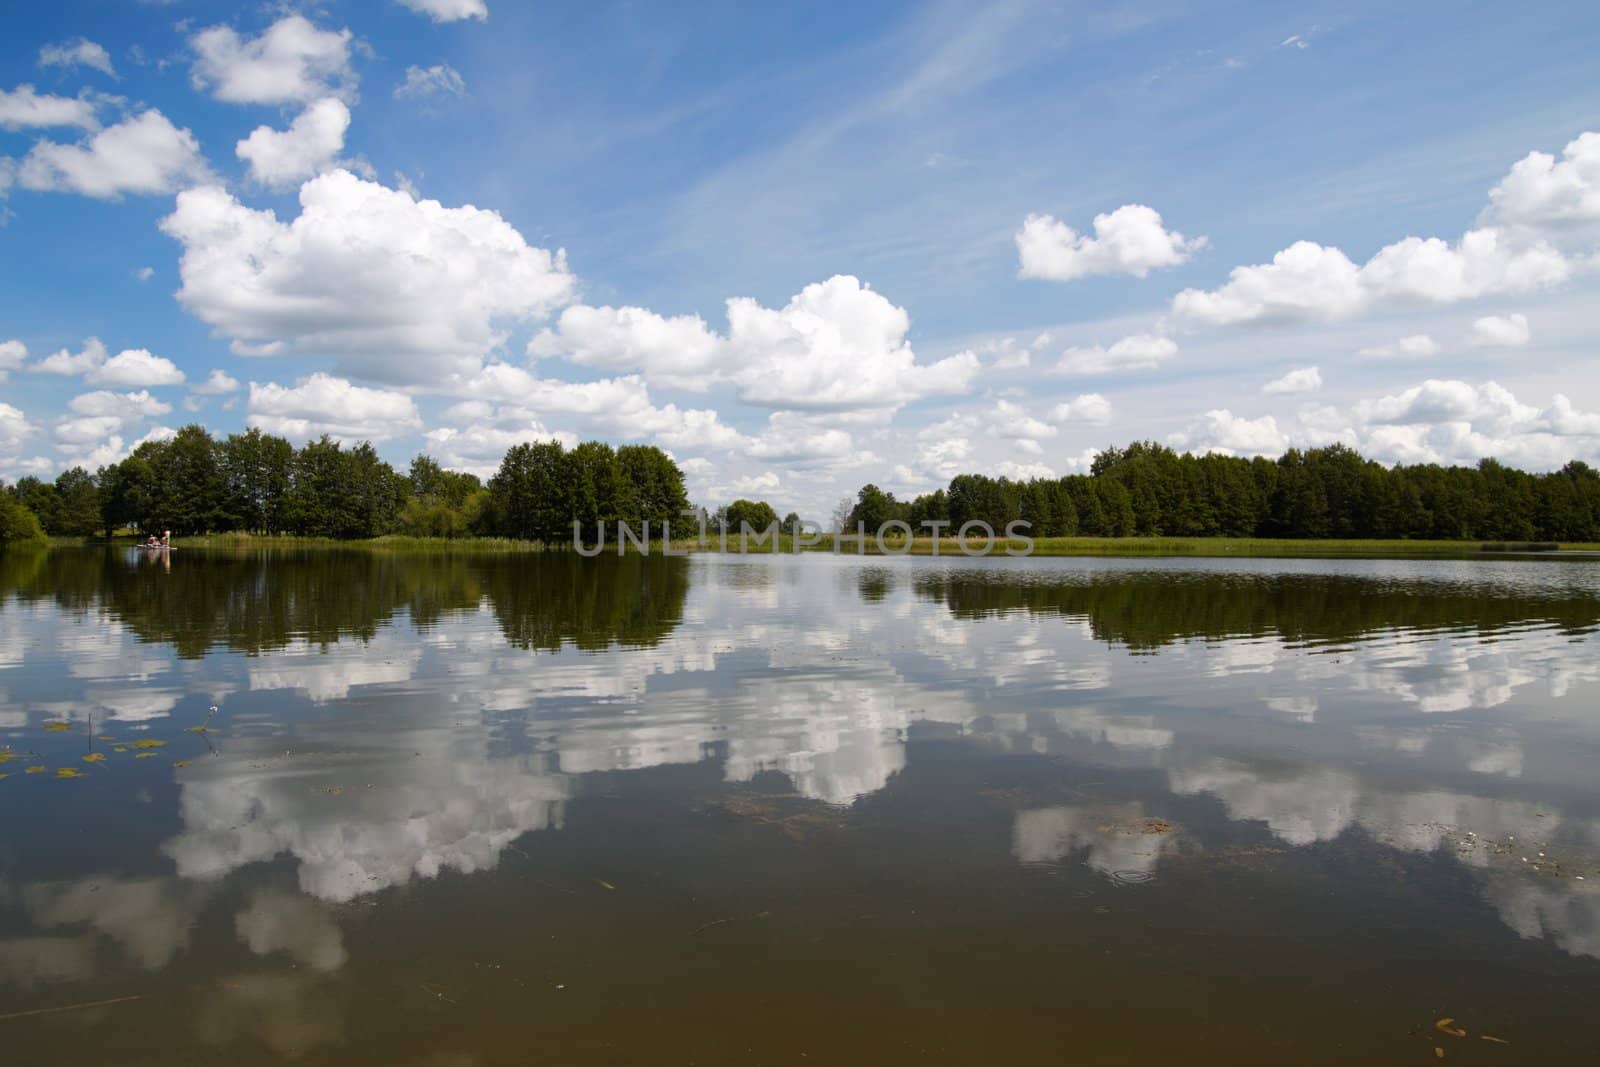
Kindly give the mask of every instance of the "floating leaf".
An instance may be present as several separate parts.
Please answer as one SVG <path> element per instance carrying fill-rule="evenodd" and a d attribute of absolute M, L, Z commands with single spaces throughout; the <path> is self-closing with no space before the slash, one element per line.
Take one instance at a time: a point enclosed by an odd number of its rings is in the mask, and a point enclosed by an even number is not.
<path fill-rule="evenodd" d="M 597 880 L 598 884 L 608 890 L 614 891 L 616 887 L 610 883 L 603 880 Z"/>
<path fill-rule="evenodd" d="M 153 752 L 141 752 L 136 754 L 136 759 L 154 758 L 157 754 Z"/>
<path fill-rule="evenodd" d="M 1435 1028 L 1439 1031 L 1448 1035 L 1460 1038 L 1467 1036 L 1467 1031 L 1463 1028 L 1453 1026 L 1455 1020 L 1451 1017 L 1444 1017 L 1436 1021 Z"/>
<path fill-rule="evenodd" d="M 70 779 L 74 779 L 83 777 L 83 773 L 75 768 L 67 767 L 57 768 L 54 776 L 59 780 Z"/>
<path fill-rule="evenodd" d="M 15 758 L 15 754 L 7 750 L 0 750 L 0 765 L 9 762 Z"/>
<path fill-rule="evenodd" d="M 82 757 L 83 761 L 92 763 L 103 762 L 106 758 L 104 754 L 100 753 L 91 753 Z"/>
<path fill-rule="evenodd" d="M 164 740 L 150 739 L 143 739 L 133 743 L 132 747 L 139 749 L 151 749 L 165 746 L 166 742 Z"/>
<path fill-rule="evenodd" d="M 1484 1034 L 1480 1036 L 1482 1040 L 1498 1044 L 1509 1045 L 1509 1041 L 1490 1035 Z"/>
<path fill-rule="evenodd" d="M 208 732 L 205 726 L 201 725 L 187 728 L 187 732 L 200 733 L 204 733 Z"/>
<path fill-rule="evenodd" d="M 42 765 L 35 765 L 27 768 L 25 773 L 30 774 L 37 774 L 47 772 L 48 768 Z"/>
<path fill-rule="evenodd" d="M 9 776 L 8 774 L 4 773 L 0 773 L 0 780 L 2 780 Z"/>
<path fill-rule="evenodd" d="M 191 762 L 190 760 L 179 760 L 172 765 L 176 768 L 183 768 L 189 766 Z"/>
<path fill-rule="evenodd" d="M 129 750 L 124 746 L 118 746 L 114 747 L 113 751 L 117 753 L 124 753 Z"/>
<path fill-rule="evenodd" d="M 47 732 L 64 732 L 70 730 L 70 723 L 58 722 L 54 722 L 46 725 L 43 729 Z"/>

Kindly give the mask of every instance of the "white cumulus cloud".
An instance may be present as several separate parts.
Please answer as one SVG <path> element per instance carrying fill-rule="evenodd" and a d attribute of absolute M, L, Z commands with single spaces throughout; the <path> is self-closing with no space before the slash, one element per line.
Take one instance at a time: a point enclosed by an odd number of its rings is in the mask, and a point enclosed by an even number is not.
<path fill-rule="evenodd" d="M 415 12 L 429 16 L 433 21 L 442 23 L 470 19 L 485 20 L 488 16 L 488 9 L 485 0 L 397 0 L 404 6 Z"/>
<path fill-rule="evenodd" d="M 722 374 L 726 357 L 724 342 L 698 315 L 666 317 L 644 308 L 576 305 L 565 309 L 554 327 L 532 338 L 527 353 L 535 358 L 557 356 L 583 366 L 609 370 L 637 370 L 664 386 L 704 391 Z"/>
<path fill-rule="evenodd" d="M 1301 240 L 1278 252 L 1270 263 L 1236 267 L 1225 284 L 1213 290 L 1186 289 L 1173 298 L 1173 312 L 1193 321 L 1216 325 L 1278 320 L 1334 319 L 1352 316 L 1383 304 L 1448 304 L 1494 295 L 1535 291 L 1567 281 L 1578 264 L 1551 242 L 1583 240 L 1583 227 L 1600 219 L 1600 134 L 1586 133 L 1567 145 L 1562 160 L 1535 151 L 1513 166 L 1511 173 L 1490 191 L 1490 203 L 1480 217 L 1480 225 L 1452 243 L 1439 238 L 1410 236 L 1385 246 L 1360 267 L 1339 249 Z"/>
<path fill-rule="evenodd" d="M 73 354 L 64 348 L 31 365 L 28 369 L 33 372 L 65 376 L 74 376 L 86 374 L 103 364 L 109 356 L 106 348 L 98 338 L 90 337 L 85 342 L 82 351 Z"/>
<path fill-rule="evenodd" d="M 665 317 L 643 308 L 573 307 L 564 312 L 555 326 L 532 339 L 528 353 L 536 358 L 561 357 L 586 366 L 638 371 L 651 381 L 670 386 L 702 390 L 714 383 L 734 383 L 741 401 L 780 410 L 892 410 L 923 396 L 966 392 L 981 365 L 973 352 L 962 352 L 933 363 L 919 363 L 906 337 L 911 325 L 908 313 L 852 276 L 840 275 L 807 286 L 782 308 L 766 308 L 750 297 L 727 300 L 728 333 L 720 336 L 697 316 Z"/>
<path fill-rule="evenodd" d="M 1289 371 L 1284 375 L 1265 384 L 1262 388 L 1263 393 L 1269 395 L 1283 395 L 1310 392 L 1321 388 L 1323 382 L 1318 368 L 1313 366 Z"/>
<path fill-rule="evenodd" d="M 301 442 L 326 434 L 347 443 L 384 440 L 416 430 L 421 426 L 420 414 L 412 398 L 400 392 L 357 386 L 346 380 L 317 372 L 288 387 L 273 383 L 250 382 L 246 424 Z"/>
<path fill-rule="evenodd" d="M 164 415 L 172 410 L 171 405 L 159 400 L 146 390 L 124 393 L 103 390 L 78 395 L 71 400 L 68 406 L 71 411 L 82 416 L 112 416 L 122 419 L 134 419 Z"/>
<path fill-rule="evenodd" d="M 1271 415 L 1253 419 L 1237 416 L 1227 409 L 1216 409 L 1195 420 L 1182 432 L 1169 435 L 1169 443 L 1177 448 L 1190 451 L 1252 456 L 1256 455 L 1277 456 L 1288 448 L 1290 442 Z"/>
<path fill-rule="evenodd" d="M 1393 343 L 1363 348 L 1357 353 L 1364 358 L 1386 359 L 1391 358 L 1426 358 L 1438 354 L 1441 348 L 1431 336 L 1424 334 L 1405 335 Z"/>
<path fill-rule="evenodd" d="M 1429 463 L 1470 465 L 1488 456 L 1527 470 L 1551 470 L 1574 458 L 1600 463 L 1600 413 L 1581 411 L 1565 396 L 1557 393 L 1544 409 L 1523 401 L 1497 382 L 1476 383 L 1453 379 L 1430 379 L 1391 394 L 1362 398 L 1347 411 L 1329 406 L 1303 405 L 1298 413 L 1301 431 L 1296 434 L 1294 444 L 1315 447 L 1342 442 L 1383 463 Z"/>
<path fill-rule="evenodd" d="M 1137 334 L 1120 339 L 1108 348 L 1100 346 L 1068 348 L 1063 352 L 1056 368 L 1057 373 L 1073 375 L 1102 375 L 1155 368 L 1178 352 L 1178 345 L 1170 338 L 1149 334 Z"/>
<path fill-rule="evenodd" d="M 351 117 L 348 107 L 340 99 L 329 97 L 312 102 L 295 118 L 287 129 L 280 131 L 263 124 L 236 145 L 236 155 L 248 164 L 251 179 L 265 186 L 277 189 L 287 188 L 331 166 L 343 148 Z"/>
<path fill-rule="evenodd" d="M 238 391 L 241 387 L 240 382 L 228 373 L 220 369 L 213 369 L 204 381 L 191 387 L 190 391 L 195 394 L 206 395 L 220 395 Z"/>
<path fill-rule="evenodd" d="M 1112 414 L 1112 405 L 1105 397 L 1097 393 L 1090 393 L 1078 396 L 1069 401 L 1058 403 L 1053 410 L 1052 417 L 1056 422 L 1080 422 L 1098 426 L 1110 424 Z"/>
<path fill-rule="evenodd" d="M 191 75 L 196 89 L 210 90 L 217 99 L 233 103 L 274 104 L 304 102 L 331 94 L 343 94 L 356 80 L 349 64 L 352 35 L 349 30 L 321 30 L 301 14 L 293 14 L 281 18 L 256 38 L 243 38 L 231 27 L 220 25 L 203 29 L 190 39 L 196 56 Z"/>
<path fill-rule="evenodd" d="M 1515 164 L 1508 175 L 1491 190 L 1486 219 L 1498 223 L 1551 229 L 1557 233 L 1570 232 L 1573 226 L 1600 223 L 1600 132 L 1585 132 L 1564 147 L 1560 161 L 1548 153 L 1534 151 Z"/>
<path fill-rule="evenodd" d="M 115 78 L 116 73 L 107 50 L 99 44 L 82 37 L 72 40 L 41 47 L 38 58 L 38 66 L 43 67 L 55 66 L 65 68 L 86 67 L 100 71 Z"/>
<path fill-rule="evenodd" d="M 172 361 L 143 349 L 126 349 L 111 357 L 100 339 L 91 337 L 86 340 L 81 351 L 73 353 L 64 348 L 30 365 L 28 369 L 33 372 L 64 376 L 82 376 L 89 384 L 128 388 L 140 388 L 183 384 L 185 377 Z"/>
<path fill-rule="evenodd" d="M 428 381 L 450 371 L 471 373 L 502 340 L 501 325 L 543 316 L 573 299 L 577 281 L 566 267 L 565 254 L 531 246 L 498 213 L 469 206 L 449 208 L 338 170 L 308 181 L 300 190 L 301 215 L 282 223 L 273 212 L 250 209 L 218 186 L 185 191 L 161 228 L 182 243 L 179 300 L 192 313 L 233 340 L 236 352 L 255 355 L 294 353 L 333 355 L 358 372 L 386 380 Z"/>
<path fill-rule="evenodd" d="M 1080 233 L 1048 213 L 1029 215 L 1015 236 L 1019 257 L 1019 277 L 1066 281 L 1092 275 L 1127 274 L 1143 278 L 1153 269 L 1180 265 L 1208 243 L 1205 237 L 1190 239 L 1178 232 L 1166 230 L 1159 212 L 1142 204 L 1127 204 L 1109 213 L 1098 214 L 1093 221 L 1094 236 Z"/>
<path fill-rule="evenodd" d="M 1474 345 L 1490 347 L 1522 347 L 1531 341 L 1531 331 L 1527 317 L 1519 312 L 1503 316 L 1487 316 L 1476 319 L 1471 326 L 1471 341 Z"/>
<path fill-rule="evenodd" d="M 10 371 L 20 369 L 28 353 L 26 345 L 21 341 L 14 339 L 0 342 L 0 382 L 5 381 Z"/>
<path fill-rule="evenodd" d="M 919 364 L 906 338 L 910 315 L 850 275 L 840 275 L 807 286 L 781 309 L 768 309 L 749 297 L 728 300 L 728 349 L 741 399 L 749 403 L 781 409 L 895 408 L 921 396 L 966 392 L 980 367 L 977 358 L 964 352 L 930 364 Z"/>
<path fill-rule="evenodd" d="M 170 359 L 155 355 L 144 349 L 123 350 L 102 364 L 89 370 L 84 376 L 85 381 L 91 384 L 130 388 L 181 385 L 185 380 L 185 375 Z"/>
<path fill-rule="evenodd" d="M 161 112 L 151 109 L 100 130 L 76 145 L 42 141 L 33 147 L 17 168 L 17 180 L 21 186 L 34 190 L 71 192 L 100 199 L 114 199 L 126 193 L 145 195 L 169 193 L 191 183 L 206 180 L 210 173 L 194 136 L 188 129 L 175 127 Z"/>
<path fill-rule="evenodd" d="M 31 84 L 19 84 L 15 90 L 0 90 L 0 129 L 11 130 L 71 126 L 92 130 L 99 126 L 93 104 L 85 99 L 38 93 Z"/>

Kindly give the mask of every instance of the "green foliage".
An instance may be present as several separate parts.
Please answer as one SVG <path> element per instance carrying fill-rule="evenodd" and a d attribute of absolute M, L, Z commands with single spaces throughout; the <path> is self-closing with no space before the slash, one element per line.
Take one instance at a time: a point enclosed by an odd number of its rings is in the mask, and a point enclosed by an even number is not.
<path fill-rule="evenodd" d="M 0 492 L 0 547 L 30 543 L 43 543 L 46 539 L 45 531 L 36 515 L 16 498 L 12 490 Z"/>
<path fill-rule="evenodd" d="M 59 475 L 55 483 L 56 512 L 54 518 L 54 528 L 48 530 L 49 534 L 84 537 L 94 535 L 100 527 L 100 489 L 97 479 L 81 467 L 73 467 Z"/>
<path fill-rule="evenodd" d="M 726 528 L 730 535 L 737 535 L 743 528 L 743 524 L 748 524 L 752 531 L 761 532 L 779 521 L 774 508 L 768 502 L 739 499 L 728 505 L 724 511 Z"/>
<path fill-rule="evenodd" d="M 920 497 L 906 506 L 872 484 L 862 488 L 849 522 L 866 521 L 870 530 L 895 517 L 910 522 L 921 533 L 924 519 L 948 519 L 955 530 L 968 520 L 984 520 L 999 532 L 1012 520 L 1028 520 L 1033 536 L 1174 537 L 1187 538 L 1402 539 L 1584 542 L 1600 538 L 1600 474 L 1578 460 L 1548 474 L 1529 474 L 1487 458 L 1474 468 L 1428 465 L 1385 467 L 1342 445 L 1287 453 L 1277 459 L 1181 454 L 1155 442 L 1138 442 L 1098 454 L 1089 474 L 1022 482 L 973 474 L 957 475 L 946 490 Z"/>
<path fill-rule="evenodd" d="M 51 533 L 56 524 L 58 508 L 57 494 L 54 485 L 32 476 L 20 478 L 9 491 L 13 499 L 29 511 L 47 534 Z"/>
<path fill-rule="evenodd" d="M 262 433 L 259 429 L 253 428 L 244 433 L 231 435 L 221 446 L 227 508 L 237 523 L 237 529 L 258 533 L 273 534 L 285 530 L 287 517 L 285 511 L 290 489 L 294 449 L 284 438 Z"/>
<path fill-rule="evenodd" d="M 399 516 L 399 529 L 407 535 L 419 537 L 461 538 L 472 534 L 481 522 L 489 497 L 476 476 L 469 473 L 450 471 L 425 454 L 420 454 L 413 460 L 407 482 L 409 497 L 405 500 Z"/>
<path fill-rule="evenodd" d="M 656 538 L 667 520 L 676 521 L 684 534 L 694 525 L 680 515 L 688 506 L 680 469 L 662 450 L 637 445 L 620 449 L 590 441 L 568 452 L 556 441 L 513 447 L 487 489 L 474 474 L 448 470 L 426 454 L 414 458 L 408 476 L 395 471 L 368 442 L 349 447 L 325 435 L 297 450 L 286 440 L 254 429 L 217 441 L 198 425 L 185 427 L 169 440 L 144 443 L 131 456 L 91 477 L 81 470 L 68 471 L 53 485 L 28 478 L 8 493 L 39 501 L 66 533 L 131 528 L 147 534 L 170 528 L 175 535 L 233 532 L 345 540 L 376 538 L 398 533 L 422 538 L 459 538 L 482 533 L 552 545 L 568 543 L 574 518 L 581 521 L 590 539 L 620 518 L 640 533 L 647 518 Z"/>
<path fill-rule="evenodd" d="M 904 521 L 903 506 L 892 495 L 869 483 L 859 491 L 856 503 L 847 522 L 847 530 L 853 530 L 862 524 L 869 535 L 875 533 L 883 524 L 896 519 Z"/>

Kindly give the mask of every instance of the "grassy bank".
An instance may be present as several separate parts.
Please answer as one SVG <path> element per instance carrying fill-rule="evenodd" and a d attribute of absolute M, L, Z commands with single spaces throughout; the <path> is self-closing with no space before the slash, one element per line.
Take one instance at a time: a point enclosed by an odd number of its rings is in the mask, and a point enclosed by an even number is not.
<path fill-rule="evenodd" d="M 1034 538 L 1032 557 L 1118 556 L 1271 557 L 1357 557 L 1380 558 L 1436 557 L 1493 557 L 1498 554 L 1532 552 L 1555 555 L 1563 551 L 1600 552 L 1600 543 L 1538 543 L 1418 540 L 1304 539 L 1112 537 Z M 940 538 L 936 551 L 933 538 L 913 538 L 907 551 L 904 538 L 887 542 L 892 554 L 962 556 L 960 544 L 955 538 Z M 792 539 L 784 535 L 776 547 L 750 545 L 749 553 L 792 552 Z M 1005 555 L 1008 549 L 1021 553 L 1025 546 L 1021 540 L 996 540 L 990 555 Z M 808 551 L 833 552 L 833 537 L 827 534 L 819 545 L 808 547 Z M 717 552 L 719 547 L 714 538 L 706 548 L 696 549 L 692 541 L 680 543 L 689 550 Z M 859 554 L 854 539 L 847 539 L 839 553 L 845 555 Z M 869 538 L 864 555 L 883 555 L 875 542 Z M 737 540 L 730 538 L 729 552 L 738 552 Z M 975 550 L 983 544 L 976 538 L 970 542 Z"/>
<path fill-rule="evenodd" d="M 1412 558 L 1427 557 L 1490 558 L 1508 553 L 1536 552 L 1553 555 L 1573 551 L 1600 552 L 1600 543 L 1553 543 L 1408 540 L 1109 537 L 1035 538 L 1031 555 L 1038 557 L 1077 557 L 1100 556 L 1155 557 L 1159 556 L 1293 558 L 1339 557 L 1362 558 Z M 344 541 L 325 538 L 230 533 L 174 538 L 174 547 L 219 549 L 318 548 L 440 553 L 512 553 L 544 550 L 540 542 L 493 538 L 446 539 L 394 535 L 373 539 Z M 907 551 L 904 538 L 887 542 L 892 553 L 921 556 L 962 557 L 960 544 L 953 538 L 933 539 L 913 538 Z M 673 541 L 673 551 L 681 554 L 722 552 L 718 538 L 712 536 L 702 545 L 691 539 Z M 780 534 L 777 543 L 749 544 L 748 554 L 793 553 L 793 538 Z M 841 546 L 839 555 L 883 555 L 875 541 L 869 537 L 865 553 L 859 553 L 853 537 Z M 990 554 L 1004 557 L 1008 548 L 1021 553 L 1024 542 L 997 540 Z M 833 535 L 825 535 L 818 544 L 805 546 L 805 551 L 833 553 Z M 729 537 L 728 552 L 738 553 L 738 538 Z M 139 540 L 118 538 L 112 544 L 133 546 Z M 615 556 L 616 545 L 608 541 L 603 553 Z M 653 551 L 660 552 L 659 542 L 652 544 Z M 974 549 L 983 542 L 973 539 Z"/>
<path fill-rule="evenodd" d="M 329 538 L 286 535 L 263 535 L 234 532 L 173 538 L 172 545 L 177 548 L 242 549 L 271 548 L 320 548 L 377 550 L 403 552 L 442 552 L 497 553 L 542 551 L 544 547 L 541 542 L 489 537 L 454 538 L 417 537 L 404 535 L 391 535 L 370 539 L 344 540 Z M 139 540 L 128 540 L 127 545 L 139 545 Z"/>

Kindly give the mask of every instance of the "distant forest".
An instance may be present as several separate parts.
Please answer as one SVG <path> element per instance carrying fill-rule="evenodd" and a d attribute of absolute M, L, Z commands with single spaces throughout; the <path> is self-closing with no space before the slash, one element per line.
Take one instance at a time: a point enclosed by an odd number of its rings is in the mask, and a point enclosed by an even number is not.
<path fill-rule="evenodd" d="M 999 532 L 1012 520 L 1026 520 L 1034 537 L 1105 536 L 1409 539 L 1584 542 L 1600 540 L 1600 473 L 1576 459 L 1554 473 L 1530 474 L 1486 458 L 1474 467 L 1444 467 L 1435 464 L 1385 467 L 1344 446 L 1289 451 L 1277 459 L 1183 454 L 1149 441 L 1100 452 L 1087 475 L 1020 481 L 974 474 L 956 476 L 947 488 L 903 502 L 872 484 L 862 488 L 853 502 L 840 502 L 848 529 L 862 522 L 870 531 L 895 518 L 921 532 L 923 521 L 948 521 L 953 531 L 969 520 L 984 520 Z"/>
<path fill-rule="evenodd" d="M 566 545 L 577 520 L 588 543 L 619 520 L 640 532 L 648 520 L 656 537 L 669 520 L 682 537 L 692 532 L 682 472 L 666 453 L 656 447 L 585 442 L 569 450 L 556 441 L 516 444 L 486 484 L 420 454 L 403 474 L 380 458 L 369 442 L 347 448 L 326 436 L 297 449 L 285 439 L 253 430 L 219 439 L 191 424 L 168 440 L 143 443 L 126 459 L 93 473 L 74 467 L 50 482 L 28 477 L 0 490 L 0 542 L 169 529 L 176 535 L 229 532 L 363 539 L 395 534 L 429 537 L 491 536 Z M 1156 443 L 1138 442 L 1098 454 L 1088 475 L 1022 481 L 968 473 L 953 478 L 947 487 L 905 502 L 871 484 L 840 504 L 832 519 L 847 530 L 901 520 L 923 535 L 925 521 L 949 522 L 951 533 L 969 520 L 985 520 L 998 532 L 1015 519 L 1029 522 L 1033 537 L 1132 536 L 1477 540 L 1600 542 L 1600 473 L 1576 459 L 1555 472 L 1532 475 L 1487 458 L 1474 467 L 1381 465 L 1344 446 L 1290 451 L 1276 459 L 1183 454 Z M 738 500 L 707 514 L 709 529 L 764 528 L 778 516 L 766 501 Z M 783 520 L 786 531 L 798 519 L 792 512 Z"/>

